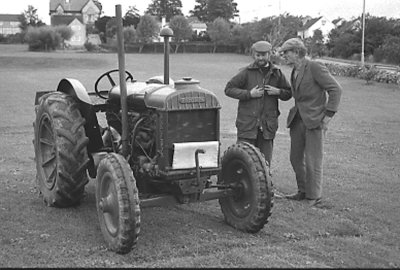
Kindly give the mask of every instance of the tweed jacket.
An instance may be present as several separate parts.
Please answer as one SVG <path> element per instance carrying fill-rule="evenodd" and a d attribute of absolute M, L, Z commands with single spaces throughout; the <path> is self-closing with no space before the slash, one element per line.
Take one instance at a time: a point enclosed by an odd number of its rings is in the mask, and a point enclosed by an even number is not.
<path fill-rule="evenodd" d="M 285 100 L 289 100 L 292 96 L 291 91 L 291 87 L 289 82 L 278 67 L 269 62 L 269 68 L 266 74 L 261 71 L 260 68 L 253 63 L 243 69 L 228 82 L 225 88 L 225 94 L 230 97 L 238 99 L 238 107 L 236 120 L 237 136 L 242 138 L 255 139 L 259 128 L 263 131 L 263 139 L 274 139 L 278 126 L 278 117 L 280 113 L 278 105 L 278 99 Z M 281 89 L 280 96 L 270 96 L 265 92 L 262 98 L 252 98 L 249 91 L 256 86 L 263 86 L 265 83 Z"/>
<path fill-rule="evenodd" d="M 322 121 L 327 111 L 333 112 L 337 112 L 340 101 L 342 90 L 342 88 L 330 73 L 324 64 L 311 60 L 305 59 L 303 64 L 298 72 L 297 78 L 294 78 L 294 68 L 291 75 L 292 90 L 292 94 L 295 101 L 295 106 L 290 109 L 287 120 L 287 126 L 289 128 L 295 116 L 298 112 L 308 130 L 321 127 Z"/>

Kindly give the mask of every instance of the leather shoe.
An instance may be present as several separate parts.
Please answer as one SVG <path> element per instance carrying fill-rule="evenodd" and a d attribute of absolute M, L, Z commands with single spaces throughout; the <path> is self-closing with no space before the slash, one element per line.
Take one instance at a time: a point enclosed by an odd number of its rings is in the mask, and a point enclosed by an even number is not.
<path fill-rule="evenodd" d="M 306 199 L 306 194 L 304 192 L 300 192 L 300 191 L 294 194 L 288 195 L 285 196 L 286 199 L 299 201 L 302 200 Z"/>
<path fill-rule="evenodd" d="M 306 202 L 309 207 L 312 207 L 317 205 L 321 203 L 322 202 L 322 198 L 312 199 L 308 199 L 307 197 Z"/>

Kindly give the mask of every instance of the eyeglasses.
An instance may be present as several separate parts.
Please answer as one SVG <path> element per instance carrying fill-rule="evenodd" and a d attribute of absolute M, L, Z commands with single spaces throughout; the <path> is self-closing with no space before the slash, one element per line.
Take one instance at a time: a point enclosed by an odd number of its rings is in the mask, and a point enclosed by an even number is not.
<path fill-rule="evenodd" d="M 282 52 L 280 52 L 280 56 L 284 56 L 285 55 L 292 50 L 286 50 Z"/>

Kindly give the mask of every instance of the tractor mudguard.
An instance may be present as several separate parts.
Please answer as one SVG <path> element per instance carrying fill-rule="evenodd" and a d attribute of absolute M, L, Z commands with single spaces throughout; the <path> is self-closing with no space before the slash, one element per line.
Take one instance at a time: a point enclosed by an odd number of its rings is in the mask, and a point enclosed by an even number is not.
<path fill-rule="evenodd" d="M 79 100 L 79 110 L 86 121 L 85 128 L 86 135 L 89 139 L 88 150 L 89 153 L 97 152 L 96 151 L 103 147 L 103 142 L 102 140 L 100 127 L 96 116 L 96 112 L 91 100 L 85 88 L 77 79 L 66 78 L 61 80 L 57 88 L 57 91 L 62 92 L 66 94 L 74 97 Z"/>
<path fill-rule="evenodd" d="M 59 91 L 75 97 L 79 100 L 87 104 L 92 105 L 92 102 L 85 88 L 78 80 L 69 78 L 66 78 L 61 80 L 57 88 L 57 91 Z"/>

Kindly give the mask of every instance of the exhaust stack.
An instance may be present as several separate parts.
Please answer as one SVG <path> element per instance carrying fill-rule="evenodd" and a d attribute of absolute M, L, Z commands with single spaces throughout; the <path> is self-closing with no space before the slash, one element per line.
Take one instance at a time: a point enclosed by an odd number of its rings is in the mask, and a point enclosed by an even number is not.
<path fill-rule="evenodd" d="M 169 44 L 169 37 L 172 37 L 173 35 L 173 31 L 169 27 L 165 27 L 161 30 L 160 35 L 160 36 L 164 38 L 164 84 L 168 85 L 169 83 L 169 53 L 170 49 Z"/>

